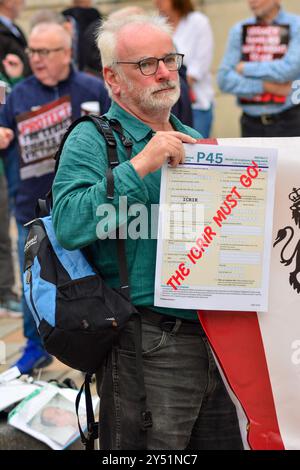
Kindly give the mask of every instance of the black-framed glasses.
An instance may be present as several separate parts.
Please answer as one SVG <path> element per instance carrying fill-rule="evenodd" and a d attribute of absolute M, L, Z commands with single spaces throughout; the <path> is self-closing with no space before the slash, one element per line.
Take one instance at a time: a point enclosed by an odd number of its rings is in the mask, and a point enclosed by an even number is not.
<path fill-rule="evenodd" d="M 117 61 L 115 64 L 133 64 L 138 66 L 142 74 L 146 76 L 154 75 L 157 72 L 159 63 L 161 60 L 169 71 L 177 71 L 181 68 L 183 60 L 184 54 L 176 53 L 171 53 L 161 58 L 151 57 L 146 58 L 136 62 Z"/>
<path fill-rule="evenodd" d="M 48 55 L 52 52 L 56 52 L 60 51 L 64 49 L 63 47 L 57 47 L 59 48 L 54 48 L 50 49 L 46 48 L 37 49 L 31 48 L 26 48 L 25 50 L 26 54 L 30 57 L 33 57 L 34 54 L 36 54 L 41 57 L 48 57 Z"/>

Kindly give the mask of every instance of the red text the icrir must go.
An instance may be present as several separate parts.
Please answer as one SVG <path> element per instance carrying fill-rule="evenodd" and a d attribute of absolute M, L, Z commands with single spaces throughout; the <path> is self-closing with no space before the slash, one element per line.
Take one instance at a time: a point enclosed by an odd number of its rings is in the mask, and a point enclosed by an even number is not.
<path fill-rule="evenodd" d="M 217 235 L 216 229 L 222 227 L 224 221 L 226 221 L 228 216 L 231 215 L 234 209 L 238 204 L 242 197 L 237 188 L 237 186 L 233 186 L 231 190 L 227 195 L 216 212 L 210 225 L 206 225 L 202 233 L 196 240 L 194 244 L 186 255 L 188 259 L 187 263 L 190 265 L 195 265 L 205 254 L 206 249 L 212 244 L 214 239 Z M 187 267 L 185 262 L 181 262 L 173 274 L 165 284 L 176 290 L 190 274 L 191 268 Z M 243 188 L 250 188 L 261 170 L 255 161 L 252 161 L 252 165 L 247 167 L 245 173 L 242 174 L 239 179 L 240 183 Z"/>

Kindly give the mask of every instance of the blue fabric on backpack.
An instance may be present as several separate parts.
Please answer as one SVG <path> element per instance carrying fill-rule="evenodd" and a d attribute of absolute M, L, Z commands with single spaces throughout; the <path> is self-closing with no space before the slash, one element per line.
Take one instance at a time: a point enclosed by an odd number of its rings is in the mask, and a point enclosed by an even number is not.
<path fill-rule="evenodd" d="M 47 234 L 54 250 L 61 263 L 68 273 L 71 279 L 78 279 L 87 276 L 96 274 L 95 273 L 80 250 L 74 250 L 72 251 L 64 249 L 58 242 L 53 228 L 51 215 L 46 217 L 42 218 L 43 223 L 47 232 Z"/>
<path fill-rule="evenodd" d="M 37 281 L 33 284 L 32 291 L 32 301 L 30 295 L 30 286 L 24 282 L 24 292 L 27 304 L 35 320 L 37 327 L 39 327 L 41 317 L 44 318 L 51 326 L 55 326 L 55 315 L 56 293 L 56 286 L 53 284 L 41 278 L 40 271 L 41 267 L 37 259 L 36 259 L 32 267 L 32 277 Z M 36 313 L 33 307 L 33 302 L 40 315 L 40 319 L 36 314 Z"/>
<path fill-rule="evenodd" d="M 24 278 L 24 290 L 25 298 L 35 320 L 37 327 L 46 350 L 71 367 L 86 372 L 93 372 L 97 370 L 114 341 L 130 317 L 136 310 L 129 300 L 122 295 L 118 291 L 106 286 L 99 273 L 94 271 L 81 249 L 70 251 L 63 248 L 56 238 L 52 224 L 51 215 L 43 218 L 38 218 L 31 222 L 25 247 Z"/>
<path fill-rule="evenodd" d="M 31 277 L 34 281 L 31 286 L 27 281 L 27 271 L 24 272 L 24 293 L 27 304 L 34 318 L 38 329 L 42 318 L 53 327 L 55 326 L 55 319 L 57 286 L 41 276 L 41 267 L 38 257 L 36 256 L 31 267 Z M 44 227 L 53 250 L 63 267 L 70 277 L 70 281 L 83 278 L 88 276 L 95 275 L 95 273 L 80 250 L 69 251 L 63 248 L 57 241 L 52 223 L 51 215 L 40 219 Z"/>

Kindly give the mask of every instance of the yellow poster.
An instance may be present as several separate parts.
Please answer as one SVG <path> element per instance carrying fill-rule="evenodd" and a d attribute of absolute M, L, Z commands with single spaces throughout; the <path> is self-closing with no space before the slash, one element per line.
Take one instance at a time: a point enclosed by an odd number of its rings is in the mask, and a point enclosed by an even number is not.
<path fill-rule="evenodd" d="M 268 288 L 274 197 L 277 150 L 270 148 L 245 148 L 195 144 L 197 145 L 185 145 L 186 155 L 184 164 L 174 168 L 165 166 L 162 171 L 159 228 L 156 273 L 156 290 L 155 305 L 162 307 L 222 310 L 266 311 L 268 303 Z"/>

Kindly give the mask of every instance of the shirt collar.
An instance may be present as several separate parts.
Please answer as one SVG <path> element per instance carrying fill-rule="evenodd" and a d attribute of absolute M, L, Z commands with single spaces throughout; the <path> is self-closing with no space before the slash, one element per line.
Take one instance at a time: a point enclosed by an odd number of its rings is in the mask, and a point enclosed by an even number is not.
<path fill-rule="evenodd" d="M 128 112 L 117 104 L 117 103 L 113 101 L 109 110 L 106 114 L 109 119 L 116 119 L 120 121 L 124 130 L 126 130 L 129 135 L 132 136 L 133 140 L 138 142 L 142 140 L 151 133 L 152 134 L 154 133 L 153 129 Z M 184 126 L 182 124 L 175 116 L 171 114 L 170 117 L 170 121 L 173 127 L 178 131 L 185 132 Z"/>

